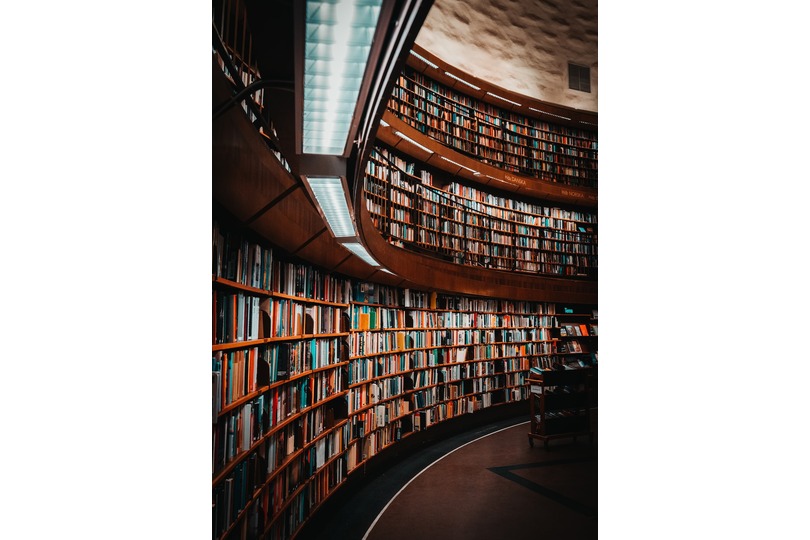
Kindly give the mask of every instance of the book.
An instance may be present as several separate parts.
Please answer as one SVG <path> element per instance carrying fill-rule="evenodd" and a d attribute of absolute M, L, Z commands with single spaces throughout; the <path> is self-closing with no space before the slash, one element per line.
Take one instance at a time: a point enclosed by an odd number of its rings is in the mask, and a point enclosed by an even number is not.
<path fill-rule="evenodd" d="M 219 413 L 222 407 L 222 374 L 220 369 L 212 372 L 212 387 L 213 419 L 213 424 L 217 423 Z"/>

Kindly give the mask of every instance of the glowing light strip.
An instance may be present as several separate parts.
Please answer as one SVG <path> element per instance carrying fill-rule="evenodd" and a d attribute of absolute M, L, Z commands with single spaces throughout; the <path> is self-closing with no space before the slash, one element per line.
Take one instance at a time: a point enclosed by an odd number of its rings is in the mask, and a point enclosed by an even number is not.
<path fill-rule="evenodd" d="M 457 80 L 475 89 L 476 90 L 480 90 L 480 87 L 474 85 L 464 80 L 449 72 L 445 71 L 445 74 L 456 80 Z"/>
<path fill-rule="evenodd" d="M 346 248 L 360 258 L 365 262 L 372 266 L 380 267 L 380 265 L 367 251 L 363 245 L 357 242 L 349 242 L 341 244 Z"/>
<path fill-rule="evenodd" d="M 517 106 L 523 106 L 519 103 L 515 102 L 503 97 L 496 94 L 490 93 L 492 92 L 485 92 L 489 95 L 502 100 L 513 104 Z"/>
<path fill-rule="evenodd" d="M 337 177 L 304 177 L 312 192 L 321 210 L 334 237 L 338 238 L 347 237 L 354 237 L 356 234 L 341 179 Z"/>
<path fill-rule="evenodd" d="M 560 118 L 567 120 L 571 120 L 571 118 L 540 110 L 536 109 L 532 107 L 528 107 L 529 109 L 542 114 L 547 115 L 548 115 Z"/>
<path fill-rule="evenodd" d="M 395 134 L 403 139 L 408 141 L 418 147 L 432 154 L 434 152 L 428 148 L 422 145 L 405 135 L 398 131 L 395 131 Z"/>
<path fill-rule="evenodd" d="M 467 170 L 471 172 L 476 175 L 480 175 L 481 173 L 463 165 L 449 159 L 443 156 L 441 156 L 441 158 L 457 166 Z"/>
<path fill-rule="evenodd" d="M 420 55 L 413 51 L 410 51 L 410 54 L 416 57 L 432 67 L 438 69 L 438 66 Z"/>

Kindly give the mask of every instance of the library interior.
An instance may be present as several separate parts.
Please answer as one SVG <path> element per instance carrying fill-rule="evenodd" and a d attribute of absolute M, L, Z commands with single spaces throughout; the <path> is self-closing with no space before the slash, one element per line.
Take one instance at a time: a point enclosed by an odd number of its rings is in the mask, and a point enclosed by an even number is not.
<path fill-rule="evenodd" d="M 598 198 L 597 3 L 500 0 L 217 0 L 213 1 L 212 123 L 212 539 L 597 538 Z"/>

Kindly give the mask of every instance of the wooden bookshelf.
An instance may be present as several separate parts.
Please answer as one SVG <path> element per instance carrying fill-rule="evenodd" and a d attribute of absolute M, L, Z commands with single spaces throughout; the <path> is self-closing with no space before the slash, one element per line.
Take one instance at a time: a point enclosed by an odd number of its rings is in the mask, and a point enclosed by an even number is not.
<path fill-rule="evenodd" d="M 393 245 L 422 253 L 429 253 L 448 261 L 466 265 L 530 273 L 583 278 L 595 278 L 597 266 L 597 216 L 593 212 L 547 205 L 500 195 L 461 183 L 382 146 L 376 146 L 367 164 L 363 191 L 366 207 L 376 228 Z"/>
<path fill-rule="evenodd" d="M 550 369 L 537 373 L 531 373 L 527 381 L 530 392 L 530 430 L 528 434 L 528 440 L 531 447 L 535 439 L 542 440 L 546 449 L 550 440 L 561 438 L 571 438 L 575 441 L 578 436 L 588 435 L 592 442 L 593 432 L 590 421 L 591 395 L 591 388 L 595 381 L 596 375 L 596 367 L 579 367 L 572 369 L 554 370 Z"/>
<path fill-rule="evenodd" d="M 349 473 L 383 449 L 409 435 L 451 418 L 501 404 L 525 400 L 528 396 L 525 380 L 530 368 L 548 365 L 556 354 L 554 334 L 554 304 L 448 295 L 359 283 L 355 285 L 351 305 L 352 335 L 348 377 L 350 422 L 352 427 L 348 464 Z"/>
<path fill-rule="evenodd" d="M 348 280 L 319 270 L 310 265 L 281 258 L 274 250 L 255 241 L 244 232 L 221 228 L 215 219 L 212 238 L 213 392 L 212 440 L 213 444 L 213 538 L 258 537 L 264 527 L 298 528 L 302 522 L 299 513 L 285 511 L 306 499 L 308 508 L 330 492 L 319 488 L 323 477 L 342 477 L 345 471 L 344 440 L 348 422 L 346 411 L 349 324 L 348 314 L 351 286 Z"/>
<path fill-rule="evenodd" d="M 419 200 L 405 185 L 435 187 L 414 215 L 426 232 L 431 210 L 465 232 L 447 233 L 445 250 L 458 241 L 487 242 L 489 259 L 500 262 L 487 268 L 510 270 L 485 281 L 472 267 L 440 273 L 446 283 L 432 283 L 372 270 L 336 245 L 282 153 L 277 133 L 266 114 L 270 110 L 262 90 L 215 119 L 213 193 L 215 204 L 212 264 L 212 538 L 296 538 L 309 518 L 352 477 L 364 476 L 367 465 L 387 449 L 452 418 L 529 399 L 528 370 L 559 362 L 560 334 L 554 301 L 560 297 L 595 298 L 595 282 L 560 279 L 574 273 L 564 270 L 545 280 L 513 274 L 521 247 L 533 253 L 554 252 L 545 247 L 521 246 L 520 238 L 547 239 L 519 229 L 528 225 L 521 216 L 544 210 L 526 210 L 452 182 L 431 186 L 438 178 L 425 169 L 369 199 L 388 206 L 378 215 L 395 224 L 390 209 L 403 210 Z M 442 104 L 424 105 L 452 138 L 430 140 L 465 152 L 459 163 L 486 162 L 512 173 L 532 144 L 530 138 L 556 144 L 532 118 L 524 123 L 478 96 L 451 95 L 414 74 L 410 84 L 444 97 Z M 242 3 L 228 0 L 215 6 L 215 27 L 219 28 L 224 45 L 214 53 L 214 104 L 224 103 L 243 87 L 262 78 L 255 61 Z M 595 207 L 595 190 L 582 184 L 552 192 L 566 203 L 581 197 Z M 565 231 L 554 241 L 596 247 L 596 221 L 591 232 Z M 516 175 L 492 173 L 488 180 L 498 185 L 532 188 Z M 556 169 L 554 179 L 537 176 L 538 184 L 572 184 L 570 177 Z M 402 263 L 425 274 L 433 261 Z M 474 296 L 487 294 L 532 298 L 532 302 Z M 549 146 L 532 150 L 583 160 L 586 155 L 566 156 Z M 220 228 L 216 208 L 221 205 L 231 223 Z M 373 232 L 365 213 L 358 217 L 358 229 Z M 551 219 L 572 223 L 587 220 L 549 215 Z M 292 151 L 289 156 L 295 169 L 300 164 Z M 397 120 L 399 129 L 417 129 Z M 565 228 L 546 223 L 548 230 Z"/>
<path fill-rule="evenodd" d="M 449 148 L 501 169 L 553 183 L 594 188 L 598 186 L 598 140 L 596 128 L 583 122 L 577 126 L 531 116 L 512 110 L 488 94 L 473 97 L 467 92 L 439 81 L 407 64 L 397 81 L 388 104 L 388 111 L 425 136 Z M 537 117 L 543 113 L 537 109 Z"/>
<path fill-rule="evenodd" d="M 504 404 L 526 401 L 530 395 L 526 382 L 530 368 L 545 368 L 559 361 L 560 327 L 574 315 L 562 314 L 558 304 L 458 295 L 396 287 L 349 278 L 326 272 L 255 240 L 250 232 L 225 229 L 215 219 L 212 250 L 213 381 L 212 456 L 213 538 L 294 536 L 319 506 L 337 491 L 346 479 L 375 457 L 403 439 L 452 418 Z M 238 330 L 223 334 L 217 330 L 228 318 L 223 315 L 228 298 L 242 298 L 243 318 L 229 317 L 243 328 L 240 335 L 257 338 L 235 342 Z M 261 325 L 246 315 L 251 310 L 260 314 Z M 257 336 L 248 335 L 250 326 L 260 329 Z"/>
<path fill-rule="evenodd" d="M 555 346 L 556 354 L 545 359 L 539 368 L 532 369 L 527 380 L 530 390 L 530 430 L 528 434 L 530 446 L 534 440 L 542 440 L 545 448 L 552 439 L 571 438 L 575 441 L 577 437 L 587 435 L 593 441 L 593 428 L 591 424 L 590 409 L 597 406 L 598 328 L 597 310 L 595 306 L 574 304 L 557 304 L 554 308 L 553 324 L 550 330 Z"/>
<path fill-rule="evenodd" d="M 565 355 L 568 362 L 586 362 L 590 364 L 596 363 L 598 356 L 598 320 L 594 310 L 589 310 L 585 306 L 575 306 L 571 307 L 562 305 L 557 308 L 555 327 L 555 336 L 558 341 L 557 352 L 561 355 Z"/>

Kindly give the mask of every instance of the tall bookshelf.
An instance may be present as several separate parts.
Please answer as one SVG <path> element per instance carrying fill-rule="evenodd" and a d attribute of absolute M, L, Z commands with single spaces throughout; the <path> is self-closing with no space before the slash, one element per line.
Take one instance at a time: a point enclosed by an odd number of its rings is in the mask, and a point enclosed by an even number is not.
<path fill-rule="evenodd" d="M 553 323 L 548 304 L 452 296 L 357 282 L 351 304 L 352 318 L 352 345 L 349 374 L 349 405 L 352 428 L 349 463 L 350 471 L 385 447 L 411 434 L 453 417 L 477 411 L 492 406 L 526 399 L 525 378 L 531 366 L 547 364 L 555 349 L 551 331 Z"/>
<path fill-rule="evenodd" d="M 292 536 L 313 509 L 317 507 L 345 477 L 346 465 L 344 451 L 347 434 L 346 393 L 348 358 L 348 308 L 350 282 L 321 272 L 309 265 L 280 260 L 274 251 L 233 232 L 222 230 L 215 224 L 213 238 L 212 299 L 213 315 L 212 376 L 213 428 L 213 538 L 284 538 Z"/>
<path fill-rule="evenodd" d="M 351 479 L 360 479 L 391 448 L 404 439 L 417 443 L 443 429 L 429 430 L 459 417 L 474 418 L 479 411 L 510 411 L 501 405 L 524 403 L 528 398 L 527 376 L 531 367 L 547 368 L 563 360 L 555 303 L 477 297 L 421 290 L 409 279 L 410 289 L 375 283 L 329 272 L 282 251 L 259 236 L 268 232 L 254 221 L 255 232 L 241 226 L 251 214 L 220 220 L 215 209 L 212 268 L 212 539 L 295 538 L 315 513 Z M 596 222 L 588 222 L 592 230 L 564 232 L 566 245 L 593 245 L 593 259 L 583 263 L 539 259 L 539 254 L 559 255 L 543 247 L 521 246 L 522 238 L 545 242 L 543 228 L 563 231 L 578 218 L 522 208 L 519 201 L 491 200 L 495 194 L 471 191 L 465 186 L 437 178 L 416 163 L 392 165 L 377 152 L 370 162 L 382 170 L 387 182 L 366 182 L 367 201 L 385 209 L 370 215 L 392 226 L 409 224 L 404 213 L 412 216 L 425 237 L 434 236 L 421 246 L 442 245 L 446 256 L 477 265 L 536 273 L 531 264 L 558 264 L 541 270 L 563 276 L 582 276 L 585 268 L 595 268 Z M 242 0 L 224 0 L 214 4 L 215 72 L 226 75 L 230 96 L 261 77 L 251 50 L 251 41 Z M 248 119 L 288 174 L 291 168 L 282 155 L 273 124 L 267 117 L 263 91 L 239 103 Z M 504 113 L 481 102 L 470 119 L 450 116 L 449 121 L 485 137 L 503 137 Z M 273 168 L 249 187 L 234 181 L 221 191 L 259 200 L 268 195 L 249 190 L 276 180 L 279 186 L 295 181 L 273 162 Z M 488 160 L 486 139 L 475 137 L 476 147 L 462 147 L 465 152 Z M 533 212 L 552 220 L 542 226 L 519 217 Z M 470 248 L 468 241 L 486 243 L 485 251 Z M 246 166 L 244 176 L 254 180 L 255 170 Z M 221 202 L 228 212 L 232 205 L 226 196 Z M 323 247 L 339 250 L 336 244 L 323 241 Z M 308 252 L 289 249 L 305 259 Z M 462 132 L 448 128 L 455 138 Z M 332 267 L 353 268 L 336 262 Z"/>
<path fill-rule="evenodd" d="M 424 253 L 428 253 L 456 263 L 513 271 L 571 277 L 595 278 L 597 269 L 597 215 L 592 212 L 546 205 L 504 196 L 459 182 L 397 153 L 379 144 L 370 155 L 364 179 L 365 204 L 375 226 L 391 244 Z"/>
<path fill-rule="evenodd" d="M 390 286 L 334 275 L 292 258 L 244 230 L 214 223 L 212 239 L 212 538 L 294 538 L 314 512 L 350 478 L 389 446 L 452 418 L 528 398 L 527 378 L 530 368 L 547 368 L 560 361 L 560 319 L 557 304 L 456 295 Z"/>
<path fill-rule="evenodd" d="M 406 65 L 397 81 L 388 104 L 388 110 L 416 130 L 448 147 L 498 168 L 555 183 L 596 188 L 598 183 L 598 139 L 596 130 L 579 128 L 524 115 L 471 96 L 449 87 Z"/>

